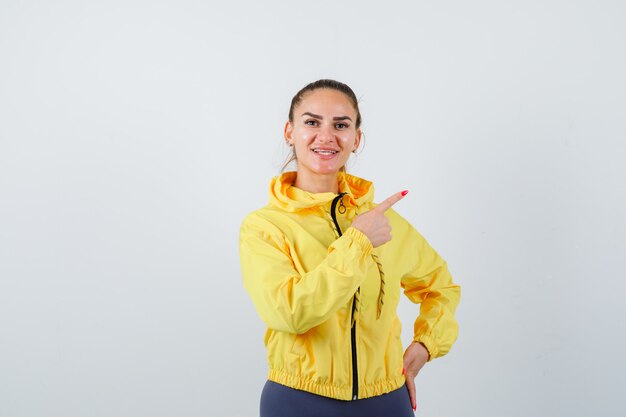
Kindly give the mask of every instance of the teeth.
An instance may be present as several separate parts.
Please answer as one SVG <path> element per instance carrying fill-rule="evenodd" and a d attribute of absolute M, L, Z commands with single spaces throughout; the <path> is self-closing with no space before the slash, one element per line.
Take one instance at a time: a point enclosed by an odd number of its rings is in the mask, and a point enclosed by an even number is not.
<path fill-rule="evenodd" d="M 313 149 L 314 152 L 321 154 L 327 155 L 336 154 L 337 152 L 338 151 L 328 150 Z"/>

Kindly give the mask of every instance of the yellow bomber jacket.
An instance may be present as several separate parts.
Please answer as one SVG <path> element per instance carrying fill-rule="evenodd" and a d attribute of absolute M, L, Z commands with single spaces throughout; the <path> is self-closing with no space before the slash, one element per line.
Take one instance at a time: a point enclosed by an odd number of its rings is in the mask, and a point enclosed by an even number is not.
<path fill-rule="evenodd" d="M 410 224 L 391 208 L 386 213 L 392 228 L 392 240 L 375 249 L 368 238 L 350 225 L 355 216 L 372 208 L 374 190 L 371 182 L 345 173 L 339 173 L 339 193 L 310 193 L 293 186 L 296 172 L 287 172 L 273 179 L 270 185 L 270 204 L 245 217 L 240 230 L 240 257 L 243 283 L 267 329 L 264 339 L 269 366 L 269 380 L 297 389 L 341 400 L 368 398 L 395 390 L 404 384 L 401 327 L 396 311 L 401 291 L 413 302 L 420 304 L 420 312 L 414 324 L 414 340 L 423 344 L 429 352 L 431 360 L 446 354 L 456 339 L 458 330 L 454 314 L 460 298 L 460 287 L 453 282 L 445 262 Z"/>

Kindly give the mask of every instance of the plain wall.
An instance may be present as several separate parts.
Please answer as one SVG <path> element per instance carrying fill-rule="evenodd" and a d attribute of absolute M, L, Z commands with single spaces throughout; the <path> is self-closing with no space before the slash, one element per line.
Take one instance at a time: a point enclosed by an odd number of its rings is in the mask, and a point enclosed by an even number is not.
<path fill-rule="evenodd" d="M 255 416 L 267 371 L 262 324 L 242 286 L 238 258 L 238 230 L 245 214 L 266 204 L 269 179 L 278 173 L 287 151 L 281 136 L 291 96 L 307 82 L 332 77 L 350 84 L 360 98 L 366 142 L 348 170 L 375 182 L 378 202 L 399 189 L 411 192 L 397 207 L 446 259 L 463 292 L 458 314 L 460 337 L 448 356 L 429 363 L 418 377 L 418 416 L 441 417 L 615 416 L 624 413 L 626 311 L 622 299 L 625 291 L 626 175 L 626 4 L 621 1 L 392 1 L 386 2 L 330 1 L 307 2 L 249 1 L 0 1 L 0 417 Z M 417 307 L 407 301 L 400 306 L 404 341 L 409 342 Z"/>

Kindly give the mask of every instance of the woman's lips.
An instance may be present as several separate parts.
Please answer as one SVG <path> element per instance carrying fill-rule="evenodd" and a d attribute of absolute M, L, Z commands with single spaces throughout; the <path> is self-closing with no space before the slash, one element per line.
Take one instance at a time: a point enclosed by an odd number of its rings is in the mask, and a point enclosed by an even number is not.
<path fill-rule="evenodd" d="M 315 155 L 321 159 L 325 160 L 329 160 L 335 157 L 339 152 L 338 150 L 330 149 L 326 149 L 314 148 L 310 150 L 314 153 Z"/>

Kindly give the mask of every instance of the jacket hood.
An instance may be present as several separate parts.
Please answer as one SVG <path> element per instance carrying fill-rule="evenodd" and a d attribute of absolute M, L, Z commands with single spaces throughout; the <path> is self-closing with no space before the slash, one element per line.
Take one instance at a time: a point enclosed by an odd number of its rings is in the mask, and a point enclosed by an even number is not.
<path fill-rule="evenodd" d="M 294 171 L 286 172 L 272 179 L 270 183 L 270 204 L 289 212 L 295 212 L 326 204 L 331 201 L 337 195 L 331 192 L 317 193 L 311 193 L 298 188 L 293 185 L 295 182 L 297 173 Z M 374 196 L 374 188 L 372 182 L 343 172 L 339 172 L 338 177 L 338 185 L 339 192 L 346 193 L 346 203 L 356 206 L 358 208 L 365 204 L 371 204 Z"/>

